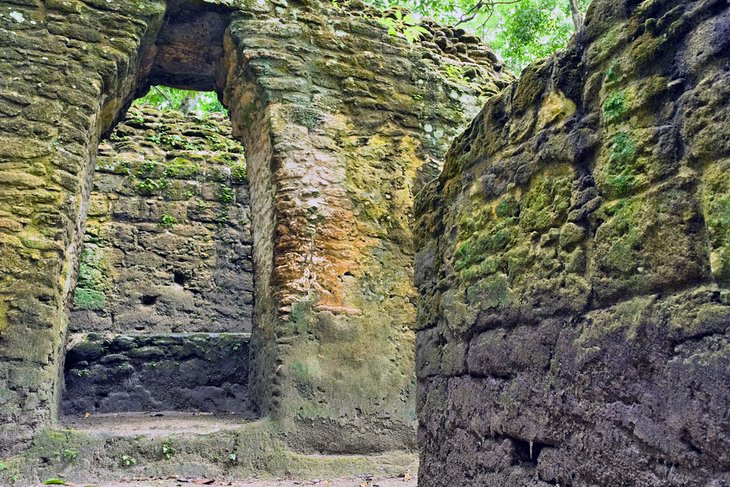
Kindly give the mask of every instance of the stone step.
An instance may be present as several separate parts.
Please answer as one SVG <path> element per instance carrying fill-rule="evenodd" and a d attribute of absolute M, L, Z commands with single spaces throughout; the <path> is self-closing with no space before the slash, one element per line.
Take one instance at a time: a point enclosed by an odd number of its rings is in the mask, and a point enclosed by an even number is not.
<path fill-rule="evenodd" d="M 239 429 L 244 425 L 256 419 L 250 415 L 195 413 L 176 411 L 164 411 L 162 412 L 146 413 L 136 412 L 92 414 L 80 416 L 64 416 L 58 421 L 62 428 L 101 437 L 120 437 L 142 435 L 154 437 L 162 437 L 186 434 L 198 435 Z"/>
<path fill-rule="evenodd" d="M 248 415 L 248 370 L 250 333 L 111 334 L 89 333 L 71 335 L 68 342 L 65 366 L 65 389 L 62 402 L 63 415 L 95 415 L 107 413 L 180 411 Z"/>
<path fill-rule="evenodd" d="M 141 414 L 115 414 L 93 415 L 86 418 L 63 418 L 57 427 L 41 431 L 34 439 L 31 448 L 18 457 L 5 460 L 6 470 L 0 472 L 0 486 L 6 473 L 31 484 L 50 478 L 60 478 L 79 484 L 105 485 L 125 479 L 142 479 L 180 477 L 216 479 L 217 486 L 219 481 L 261 478 L 277 478 L 300 479 L 375 478 L 415 476 L 417 472 L 417 455 L 413 452 L 401 451 L 362 455 L 336 455 L 295 452 L 286 446 L 286 436 L 268 419 L 251 421 L 235 416 L 201 415 L 167 413 L 160 417 Z"/>

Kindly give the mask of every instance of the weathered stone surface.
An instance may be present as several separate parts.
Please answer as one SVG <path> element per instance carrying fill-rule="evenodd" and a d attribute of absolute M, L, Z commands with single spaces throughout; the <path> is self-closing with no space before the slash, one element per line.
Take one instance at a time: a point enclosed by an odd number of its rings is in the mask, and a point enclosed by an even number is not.
<path fill-rule="evenodd" d="M 149 204 L 136 196 L 121 168 L 98 171 L 92 184 L 93 161 L 101 134 L 108 134 L 136 95 L 142 94 L 153 81 L 185 88 L 215 88 L 230 110 L 234 135 L 245 144 L 250 184 L 256 296 L 252 334 L 250 399 L 257 413 L 273 418 L 288 443 L 297 448 L 354 453 L 414 446 L 413 359 L 415 292 L 412 283 L 412 196 L 437 173 L 449 141 L 475 113 L 484 96 L 494 94 L 511 80 L 487 48 L 432 23 L 426 40 L 412 45 L 386 31 L 375 12 L 359 3 L 293 2 L 283 8 L 280 2 L 178 1 L 83 1 L 6 2 L 0 8 L 0 174 L 0 274 L 0 377 L 7 377 L 10 394 L 2 399 L 0 451 L 22 449 L 34 432 L 52 422 L 57 412 L 61 355 L 68 319 L 65 306 L 71 299 L 87 213 L 93 233 L 95 221 L 111 213 L 111 221 L 131 223 L 111 226 L 108 261 L 140 268 L 174 269 L 165 258 L 181 256 L 171 250 L 202 235 L 196 228 L 160 229 L 158 221 L 165 213 L 181 221 L 187 187 L 186 178 L 171 178 L 165 201 L 150 193 Z M 155 297 L 121 289 L 117 297 L 83 283 L 73 300 L 116 308 L 127 296 L 149 302 Z M 204 224 L 215 223 L 217 180 L 201 182 L 200 197 L 211 203 L 188 209 L 188 219 Z M 114 329 L 103 312 L 73 317 L 97 328 Z M 180 302 L 184 294 L 160 294 L 155 303 Z M 144 312 L 131 310 L 124 327 L 143 321 Z M 153 319 L 146 329 L 173 329 L 174 323 Z M 192 319 L 180 329 L 200 330 Z M 148 182 L 143 189 L 151 193 L 161 189 Z M 135 240 L 135 228 L 144 228 L 144 238 Z M 569 104 L 557 104 L 556 111 L 570 110 Z M 154 278 L 169 281 L 170 272 Z"/>
<path fill-rule="evenodd" d="M 595 0 L 588 12 L 585 28 L 565 51 L 527 68 L 513 87 L 490 99 L 467 131 L 454 142 L 441 177 L 423 190 L 417 203 L 416 282 L 420 290 L 417 346 L 419 437 L 422 449 L 419 486 L 481 485 L 640 485 L 644 486 L 723 485 L 730 480 L 730 424 L 726 413 L 730 407 L 730 291 L 727 278 L 728 155 L 727 132 L 730 127 L 728 33 L 730 11 L 726 2 Z"/>
<path fill-rule="evenodd" d="M 163 19 L 165 2 L 3 2 L 0 6 L 0 93 L 3 115 L 0 120 L 0 180 L 19 182 L 0 191 L 0 213 L 5 221 L 0 234 L 0 331 L 0 376 L 7 394 L 3 395 L 0 413 L 0 451 L 13 451 L 22 448 L 38 428 L 50 423 L 55 416 L 59 397 L 61 354 L 68 319 L 65 306 L 73 285 L 90 185 L 93 162 L 100 133 L 109 129 L 112 121 L 131 94 L 136 81 L 140 50 L 150 45 Z"/>
<path fill-rule="evenodd" d="M 65 360 L 65 388 L 62 407 L 63 414 L 169 411 L 245 414 L 247 405 L 248 349 L 250 336 L 246 334 L 199 334 L 132 335 L 104 334 L 72 335 Z"/>
<path fill-rule="evenodd" d="M 372 10 L 363 11 L 353 2 L 354 9 L 317 5 L 297 10 L 277 11 L 277 21 L 258 15 L 252 19 L 233 18 L 227 34 L 225 60 L 229 70 L 223 99 L 229 104 L 235 133 L 240 135 L 247 149 L 253 218 L 256 305 L 252 343 L 251 396 L 262 414 L 270 413 L 287 433 L 288 442 L 300 449 L 336 452 L 359 452 L 414 446 L 414 392 L 413 357 L 415 293 L 412 283 L 412 197 L 436 174 L 449 140 L 473 113 L 472 107 L 480 95 L 492 94 L 511 77 L 498 73 L 491 58 L 464 59 L 427 42 L 410 46 L 384 32 Z M 472 75 L 455 81 L 437 67 L 452 64 Z M 474 45 L 473 52 L 489 52 L 483 47 Z M 484 91 L 474 87 L 486 79 Z"/>
<path fill-rule="evenodd" d="M 243 146 L 231 139 L 230 123 L 217 114 L 201 119 L 191 115 L 135 107 L 128 112 L 125 120 L 100 147 L 89 205 L 78 283 L 75 292 L 69 327 L 72 332 L 108 331 L 116 333 L 215 332 L 250 332 L 253 308 L 253 279 L 251 220 Z"/>

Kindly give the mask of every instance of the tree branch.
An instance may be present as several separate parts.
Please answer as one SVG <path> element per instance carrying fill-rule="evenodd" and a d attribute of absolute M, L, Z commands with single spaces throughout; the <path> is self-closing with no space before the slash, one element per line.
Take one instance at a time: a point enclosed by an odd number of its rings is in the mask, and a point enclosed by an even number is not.
<path fill-rule="evenodd" d="M 582 29 L 584 20 L 582 12 L 581 12 L 578 4 L 578 0 L 569 0 L 572 17 L 573 23 L 575 27 L 576 32 L 578 32 Z"/>

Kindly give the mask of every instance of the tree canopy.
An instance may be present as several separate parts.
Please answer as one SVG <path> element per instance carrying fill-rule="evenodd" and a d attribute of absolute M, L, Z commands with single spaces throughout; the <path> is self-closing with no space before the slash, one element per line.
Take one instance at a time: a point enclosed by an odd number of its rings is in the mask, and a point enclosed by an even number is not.
<path fill-rule="evenodd" d="M 147 94 L 134 102 L 135 105 L 144 105 L 153 106 L 162 110 L 176 110 L 185 113 L 194 113 L 200 116 L 204 116 L 209 113 L 228 113 L 220 102 L 215 92 L 203 92 L 177 89 L 164 86 L 152 86 Z"/>
<path fill-rule="evenodd" d="M 496 51 L 511 70 L 518 72 L 533 61 L 547 56 L 564 47 L 575 31 L 574 11 L 584 12 L 590 0 L 367 0 L 373 5 L 380 8 L 403 7 L 425 17 L 429 17 L 443 23 L 457 25 L 480 36 Z"/>

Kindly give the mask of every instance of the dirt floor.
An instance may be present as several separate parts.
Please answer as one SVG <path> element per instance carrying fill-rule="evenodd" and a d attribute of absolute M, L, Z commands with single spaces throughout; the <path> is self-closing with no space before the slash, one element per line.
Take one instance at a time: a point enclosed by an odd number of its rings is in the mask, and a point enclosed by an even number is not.
<path fill-rule="evenodd" d="M 151 437 L 185 433 L 204 434 L 225 430 L 234 430 L 241 427 L 241 424 L 251 421 L 251 418 L 234 415 L 221 416 L 204 413 L 193 413 L 171 412 L 166 411 L 155 413 L 118 413 L 98 414 L 86 416 L 66 416 L 61 419 L 62 425 L 67 428 L 84 432 L 101 432 L 117 436 L 132 436 L 143 435 Z"/>
<path fill-rule="evenodd" d="M 241 482 L 219 481 L 212 479 L 204 479 L 182 478 L 161 480 L 143 479 L 130 479 L 117 482 L 94 484 L 84 484 L 66 483 L 67 487 L 191 487 L 202 485 L 207 485 L 215 487 L 416 487 L 417 479 L 409 476 L 405 477 L 385 479 L 356 479 L 322 480 L 300 481 L 289 480 L 263 481 L 245 481 Z"/>

